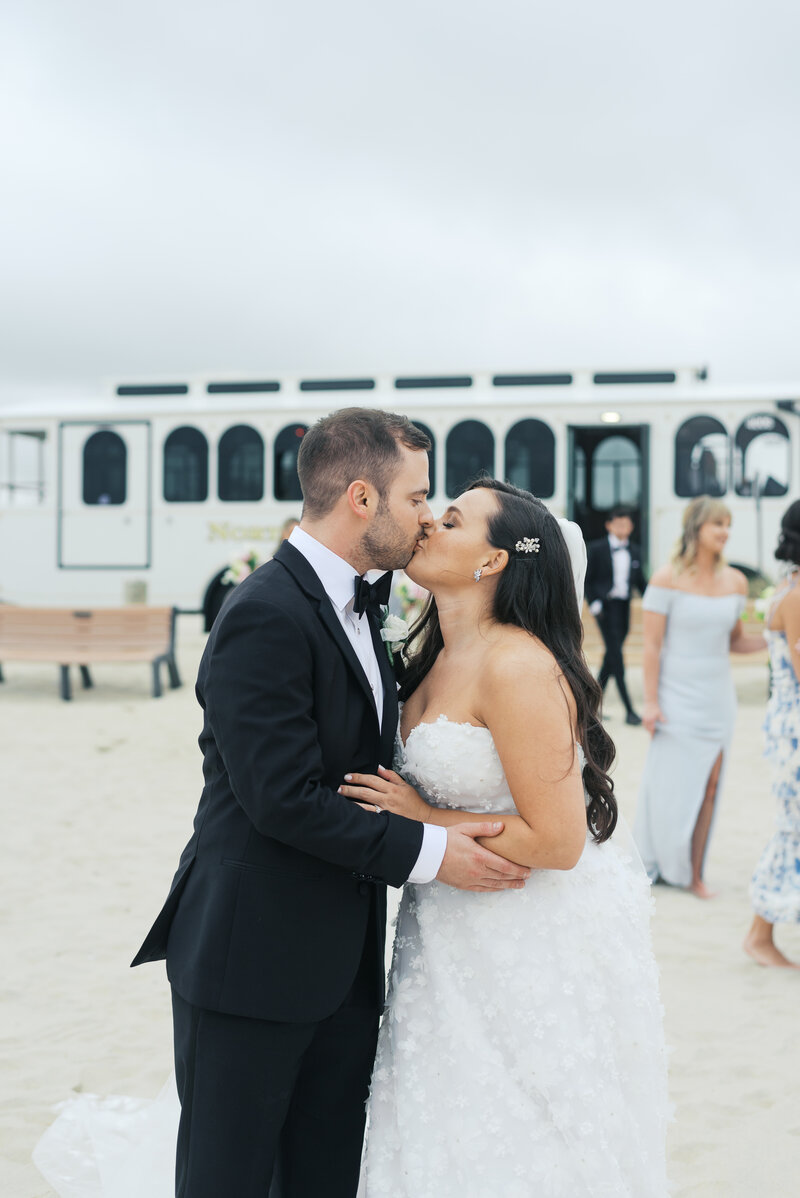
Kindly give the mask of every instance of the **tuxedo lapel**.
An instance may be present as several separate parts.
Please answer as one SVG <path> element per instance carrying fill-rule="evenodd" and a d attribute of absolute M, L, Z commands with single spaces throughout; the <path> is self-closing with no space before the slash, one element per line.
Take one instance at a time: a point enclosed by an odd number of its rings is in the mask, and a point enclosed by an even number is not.
<path fill-rule="evenodd" d="M 381 729 L 381 745 L 382 763 L 390 769 L 394 751 L 394 740 L 398 715 L 397 682 L 393 665 L 390 661 L 386 643 L 381 639 L 378 621 L 370 615 L 368 618 L 374 647 L 383 684 L 384 696 Z"/>
<path fill-rule="evenodd" d="M 323 623 L 340 649 L 357 678 L 377 719 L 377 712 L 374 695 L 360 662 L 339 620 L 327 595 L 323 595 L 319 608 L 319 614 Z"/>
<path fill-rule="evenodd" d="M 374 696 L 367 677 L 317 574 L 302 554 L 287 542 L 283 542 L 273 558 L 286 568 L 309 598 L 315 603 L 320 619 L 340 650 L 360 685 L 377 720 L 377 713 Z"/>

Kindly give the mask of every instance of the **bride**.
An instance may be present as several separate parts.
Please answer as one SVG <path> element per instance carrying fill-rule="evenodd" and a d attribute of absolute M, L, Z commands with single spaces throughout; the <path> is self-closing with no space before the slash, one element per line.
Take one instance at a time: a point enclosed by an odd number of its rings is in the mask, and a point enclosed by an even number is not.
<path fill-rule="evenodd" d="M 649 885 L 634 849 L 611 840 L 618 814 L 608 771 L 615 749 L 598 718 L 600 692 L 583 659 L 569 556 L 558 523 L 539 500 L 506 484 L 484 479 L 458 498 L 415 553 L 406 573 L 434 595 L 426 616 L 414 631 L 403 684 L 398 773 L 349 777 L 341 792 L 366 804 L 444 826 L 501 812 L 505 829 L 491 841 L 493 850 L 535 870 L 524 889 L 481 896 L 437 884 L 405 887 L 398 919 L 387 1013 L 381 1029 L 371 1089 L 366 1155 L 366 1198 L 468 1198 L 472 1195 L 661 1198 L 667 1193 L 664 1147 L 668 1110 L 661 1010 L 649 932 Z"/>
<path fill-rule="evenodd" d="M 609 770 L 615 749 L 598 718 L 600 692 L 584 662 L 570 557 L 557 520 L 529 493 L 487 478 L 460 495 L 417 550 L 406 572 L 434 596 L 406 651 L 396 772 L 382 769 L 380 776 L 347 775 L 341 792 L 367 806 L 445 825 L 501 812 L 505 829 L 491 841 L 492 850 L 535 870 L 524 889 L 477 895 L 435 883 L 405 888 L 399 912 L 388 1000 L 372 1080 L 362 1193 L 368 1198 L 468 1198 L 490 1192 L 509 1198 L 666 1198 L 664 1139 L 668 1111 L 661 1010 L 649 934 L 650 886 L 629 838 L 623 844 Z M 170 1195 L 178 1099 L 167 1094 L 130 1122 L 134 1112 L 68 1108 L 36 1148 L 35 1162 L 58 1189 L 57 1160 L 69 1144 L 74 1198 Z M 80 1185 L 75 1121 L 81 1116 L 92 1124 L 93 1185 Z M 97 1152 L 97 1115 L 110 1119 L 119 1142 L 134 1140 L 134 1152 Z"/>

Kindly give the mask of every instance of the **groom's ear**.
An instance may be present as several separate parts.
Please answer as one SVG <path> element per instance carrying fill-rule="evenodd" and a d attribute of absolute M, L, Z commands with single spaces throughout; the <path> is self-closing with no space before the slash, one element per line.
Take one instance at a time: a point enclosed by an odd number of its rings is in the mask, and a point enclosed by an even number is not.
<path fill-rule="evenodd" d="M 356 480 L 349 485 L 346 494 L 348 507 L 352 513 L 360 519 L 367 519 L 375 506 L 375 496 L 374 489 L 365 480 Z"/>

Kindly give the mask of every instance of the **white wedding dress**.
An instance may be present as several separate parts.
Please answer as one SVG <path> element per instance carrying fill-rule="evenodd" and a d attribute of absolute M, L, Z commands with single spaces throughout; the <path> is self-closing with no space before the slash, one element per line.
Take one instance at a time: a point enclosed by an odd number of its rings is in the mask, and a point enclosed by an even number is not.
<path fill-rule="evenodd" d="M 458 891 L 439 883 L 405 887 L 398 917 L 388 1008 L 381 1030 L 371 1092 L 365 1165 L 358 1198 L 611 1198 L 665 1198 L 664 1140 L 668 1112 L 661 1007 L 649 933 L 650 885 L 627 830 L 621 829 L 602 847 L 588 839 L 580 863 L 571 871 L 535 871 L 523 890 L 492 894 Z M 174 1148 L 179 1112 L 173 1083 L 153 1102 L 83 1095 L 71 1100 L 37 1145 L 34 1161 L 61 1198 L 167 1198 L 174 1193 Z M 493 813 L 513 811 L 513 803 L 490 732 L 486 729 L 441 718 L 412 729 L 398 765 L 434 804 Z M 531 754 L 541 751 L 531 737 Z"/>
<path fill-rule="evenodd" d="M 398 917 L 387 1012 L 381 1028 L 370 1099 L 364 1192 L 367 1198 L 472 1198 L 489 1194 L 512 1198 L 665 1198 L 665 1140 L 668 1106 L 661 1006 L 649 928 L 651 888 L 628 831 L 622 827 L 602 846 L 588 838 L 580 863 L 571 871 L 535 871 L 523 890 L 490 894 L 459 891 L 437 882 L 405 888 Z M 435 723 L 416 725 L 402 750 L 401 771 L 433 804 L 495 814 L 515 810 L 495 745 L 487 728 L 451 722 L 442 715 Z M 543 751 L 531 736 L 530 754 Z"/>

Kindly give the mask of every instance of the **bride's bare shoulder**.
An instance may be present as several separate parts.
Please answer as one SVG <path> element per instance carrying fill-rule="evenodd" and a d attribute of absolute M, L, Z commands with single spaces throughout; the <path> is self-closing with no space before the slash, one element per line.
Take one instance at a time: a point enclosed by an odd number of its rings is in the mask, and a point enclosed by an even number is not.
<path fill-rule="evenodd" d="M 524 630 L 516 627 L 505 628 L 486 656 L 487 682 L 502 684 L 520 678 L 535 679 L 539 682 L 556 681 L 560 672 L 555 657 L 539 640 Z"/>
<path fill-rule="evenodd" d="M 522 630 L 514 629 L 520 635 L 504 637 L 498 641 L 487 656 L 485 673 L 481 678 L 479 693 L 480 718 L 490 729 L 513 728 L 521 721 L 527 725 L 534 719 L 540 729 L 549 729 L 556 741 L 565 736 L 571 741 L 574 718 L 574 699 L 564 683 L 563 671 L 553 655 L 540 641 Z"/>

